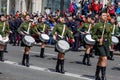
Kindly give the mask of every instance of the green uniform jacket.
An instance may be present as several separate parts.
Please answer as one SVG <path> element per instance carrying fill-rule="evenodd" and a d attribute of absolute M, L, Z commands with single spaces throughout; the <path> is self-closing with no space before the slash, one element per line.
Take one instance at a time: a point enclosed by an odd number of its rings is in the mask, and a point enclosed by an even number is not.
<path fill-rule="evenodd" d="M 91 34 L 93 39 L 97 41 L 100 37 L 101 39 L 101 37 L 103 30 L 104 26 L 104 22 L 102 21 L 100 22 L 95 24 L 95 25 L 91 30 Z M 108 39 L 110 45 L 111 42 L 111 38 L 112 34 L 111 36 L 112 28 L 112 27 L 110 23 L 106 23 L 105 26 L 106 26 L 105 29 L 103 39 Z"/>
<path fill-rule="evenodd" d="M 27 32 L 29 26 L 29 22 L 24 21 L 17 30 L 19 34 L 20 32 L 21 31 L 26 31 Z"/>
<path fill-rule="evenodd" d="M 115 30 L 113 35 L 115 35 L 115 36 L 120 34 L 120 31 L 118 26 L 115 26 Z M 112 28 L 112 32 L 113 32 L 114 24 L 111 24 Z"/>
<path fill-rule="evenodd" d="M 47 30 L 50 30 L 50 27 L 43 23 L 39 23 L 37 26 L 37 28 L 39 32 L 43 32 L 43 33 Z M 45 27 L 44 28 L 44 26 L 45 26 Z M 43 31 L 43 30 L 44 30 L 45 31 Z"/>
<path fill-rule="evenodd" d="M 0 34 L 2 37 L 6 37 L 7 36 L 7 32 L 9 32 L 10 31 L 8 22 L 6 20 L 5 25 L 4 31 L 1 30 L 3 30 L 3 26 L 4 22 L 0 21 Z"/>
<path fill-rule="evenodd" d="M 56 34 L 61 36 L 63 31 L 64 25 L 62 23 L 58 23 L 54 28 L 52 32 L 52 36 L 53 35 L 57 32 L 58 33 Z M 67 36 L 73 39 L 74 38 L 72 34 L 71 35 L 71 31 L 67 28 L 69 27 L 65 26 L 65 31 L 63 35 L 64 37 Z"/>
<path fill-rule="evenodd" d="M 83 23 L 81 27 L 76 30 L 79 32 L 88 32 L 88 31 L 90 24 L 91 23 Z M 91 24 L 91 26 L 92 26 L 92 25 Z"/>
<path fill-rule="evenodd" d="M 33 34 L 37 34 L 37 32 L 41 32 L 45 33 L 46 30 L 50 30 L 50 27 L 45 24 L 45 28 L 44 28 L 44 24 L 45 23 L 39 23 L 38 25 L 31 28 L 32 35 Z M 44 30 L 43 32 L 43 27 L 44 29 Z"/>

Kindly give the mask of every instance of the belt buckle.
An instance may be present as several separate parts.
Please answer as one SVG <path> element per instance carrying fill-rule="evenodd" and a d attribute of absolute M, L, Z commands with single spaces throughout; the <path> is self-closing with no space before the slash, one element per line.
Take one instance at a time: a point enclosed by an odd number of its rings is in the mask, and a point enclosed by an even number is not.
<path fill-rule="evenodd" d="M 104 39 L 106 41 L 109 39 Z"/>

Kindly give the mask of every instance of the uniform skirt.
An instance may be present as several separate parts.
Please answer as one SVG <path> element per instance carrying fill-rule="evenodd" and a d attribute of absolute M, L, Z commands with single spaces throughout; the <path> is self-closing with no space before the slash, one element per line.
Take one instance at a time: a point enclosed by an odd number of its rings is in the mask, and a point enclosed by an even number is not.
<path fill-rule="evenodd" d="M 95 55 L 100 56 L 110 56 L 109 43 L 110 42 L 106 39 L 107 40 L 104 40 L 102 45 L 98 45 L 100 44 L 97 42 L 95 44 Z"/>

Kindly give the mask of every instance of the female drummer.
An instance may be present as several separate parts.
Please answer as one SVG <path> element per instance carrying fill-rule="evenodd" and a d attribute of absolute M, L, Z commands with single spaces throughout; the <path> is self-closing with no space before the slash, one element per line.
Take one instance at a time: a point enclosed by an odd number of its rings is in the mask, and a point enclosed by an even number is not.
<path fill-rule="evenodd" d="M 41 42 L 41 46 L 40 44 L 41 48 L 40 55 L 40 58 L 44 58 L 44 51 L 46 43 L 46 41 L 44 41 L 40 40 L 41 33 L 42 34 L 46 34 L 47 36 L 46 32 L 51 29 L 50 28 L 50 27 L 45 24 L 45 18 L 43 16 L 41 19 L 41 23 L 39 23 L 35 26 L 33 27 L 31 33 L 32 31 L 32 36 L 33 34 L 36 41 L 37 42 Z"/>
<path fill-rule="evenodd" d="M 53 38 L 55 41 L 62 39 L 65 39 L 65 36 L 67 36 L 73 39 L 74 42 L 73 35 L 72 36 L 71 32 L 68 28 L 68 27 L 63 25 L 65 25 L 65 19 L 62 17 L 61 17 L 57 20 L 59 20 L 59 22 L 54 28 L 52 32 Z M 56 49 L 54 50 L 58 52 L 57 62 L 56 67 L 56 72 L 59 72 L 64 74 L 64 57 L 65 53 L 61 52 Z M 59 66 L 61 66 L 61 69 L 59 69 Z M 63 30 L 64 28 L 64 32 Z M 62 37 L 62 35 L 63 35 L 63 36 Z"/>
<path fill-rule="evenodd" d="M 91 17 L 90 18 L 90 14 L 87 18 L 87 22 L 86 22 L 81 26 L 83 27 L 78 28 L 78 32 L 80 32 L 83 36 L 84 34 L 83 40 L 84 38 L 87 34 L 90 34 L 90 31 L 93 25 L 93 22 L 91 21 L 93 21 Z M 93 47 L 94 46 L 86 43 L 85 42 L 84 40 L 85 45 L 85 49 L 86 47 L 84 56 L 83 60 L 83 64 L 86 65 L 91 66 L 90 59 L 90 51 Z M 87 58 L 87 62 L 86 64 L 86 60 Z"/>
<path fill-rule="evenodd" d="M 93 26 L 91 33 L 92 32 L 91 34 L 92 38 L 96 41 L 95 48 L 95 54 L 99 56 L 96 68 L 95 76 L 95 80 L 107 80 L 106 77 L 106 70 L 107 62 L 107 58 L 110 54 L 109 51 L 109 47 L 111 43 L 111 38 L 112 34 L 111 36 L 112 29 L 111 28 L 111 24 L 107 22 L 107 12 L 103 10 L 102 12 L 101 10 L 100 17 L 100 22 L 95 24 L 94 28 Z M 100 75 L 100 71 L 101 73 L 101 78 Z"/>
<path fill-rule="evenodd" d="M 27 15 L 26 14 L 25 19 L 18 29 L 18 31 L 17 29 L 18 33 L 22 36 L 23 39 L 24 36 L 29 34 L 31 26 L 30 17 L 31 16 Z M 29 60 L 30 46 L 25 45 L 22 41 L 21 44 L 21 46 L 25 47 L 24 50 L 23 58 L 22 61 L 22 65 L 25 66 L 29 67 L 30 66 L 29 61 Z M 25 62 L 26 59 L 26 64 Z"/>
<path fill-rule="evenodd" d="M 5 16 L 2 15 L 0 18 L 0 33 L 2 40 L 6 40 L 9 32 L 10 32 L 9 25 L 7 21 L 6 20 Z M 0 61 L 4 61 L 4 50 L 6 43 L 2 44 L 1 42 L 0 45 Z"/>
<path fill-rule="evenodd" d="M 111 20 L 110 20 L 112 28 L 112 36 L 115 36 L 119 35 L 119 29 L 117 25 L 116 27 L 116 22 L 117 24 L 116 19 L 115 17 L 111 17 Z M 113 56 L 115 55 L 113 53 L 114 49 L 114 45 L 115 47 L 114 43 L 111 43 L 110 48 L 110 56 L 108 56 L 108 60 L 114 60 Z M 118 37 L 116 37 L 116 38 L 117 38 Z"/>

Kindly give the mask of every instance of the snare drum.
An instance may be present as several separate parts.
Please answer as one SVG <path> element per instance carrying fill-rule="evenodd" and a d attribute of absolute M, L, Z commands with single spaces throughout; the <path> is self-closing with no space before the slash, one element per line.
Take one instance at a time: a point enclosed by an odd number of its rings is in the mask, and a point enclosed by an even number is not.
<path fill-rule="evenodd" d="M 7 35 L 4 40 L 3 38 L 0 34 L 0 42 L 5 43 L 9 41 L 9 37 Z"/>
<path fill-rule="evenodd" d="M 68 42 L 64 40 L 59 40 L 56 44 L 56 46 L 55 46 L 58 51 L 63 53 L 67 52 L 70 48 L 70 46 Z"/>
<path fill-rule="evenodd" d="M 118 45 L 119 41 L 117 37 L 116 36 L 112 36 L 112 44 L 116 45 L 117 43 Z"/>
<path fill-rule="evenodd" d="M 50 38 L 49 37 L 47 34 L 41 34 L 39 38 L 42 42 L 48 42 Z"/>
<path fill-rule="evenodd" d="M 34 45 L 35 41 L 36 40 L 32 37 L 27 35 L 23 37 L 25 38 L 22 39 L 22 41 L 25 45 L 30 47 Z"/>
<path fill-rule="evenodd" d="M 95 40 L 92 39 L 90 34 L 89 34 L 85 35 L 85 36 L 84 40 L 86 44 L 93 45 L 95 44 Z"/>
<path fill-rule="evenodd" d="M 2 40 L 2 36 L 0 34 L 0 51 L 4 51 L 5 45 Z"/>

